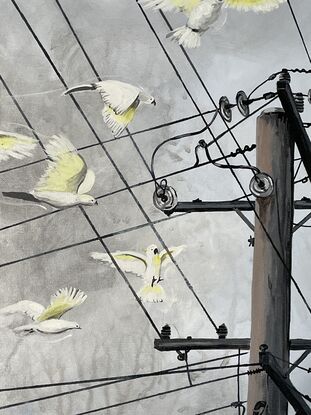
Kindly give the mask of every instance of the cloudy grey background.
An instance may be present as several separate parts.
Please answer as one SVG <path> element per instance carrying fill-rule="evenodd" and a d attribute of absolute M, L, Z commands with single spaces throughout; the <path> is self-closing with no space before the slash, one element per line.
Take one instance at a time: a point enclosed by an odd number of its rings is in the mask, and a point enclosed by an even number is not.
<path fill-rule="evenodd" d="M 188 249 L 178 258 L 179 266 L 218 325 L 225 322 L 232 337 L 248 337 L 250 332 L 250 297 L 253 250 L 247 246 L 250 230 L 234 213 L 177 215 L 151 226 L 150 222 L 166 218 L 152 206 L 153 185 L 149 183 L 134 187 L 131 194 L 125 187 L 150 181 L 151 176 L 137 148 L 149 164 L 154 147 L 169 136 L 201 129 L 205 125 L 200 117 L 149 132 L 114 140 L 102 121 L 100 97 L 94 93 L 78 94 L 76 98 L 89 124 L 85 120 L 70 98 L 61 96 L 64 86 L 10 0 L 0 0 L 2 17 L 0 28 L 0 71 L 4 82 L 0 83 L 1 104 L 0 109 L 1 129 L 29 133 L 23 116 L 9 96 L 5 86 L 14 94 L 21 109 L 44 143 L 51 134 L 64 133 L 78 148 L 95 145 L 80 152 L 98 177 L 92 194 L 100 198 L 98 206 L 86 208 L 86 212 L 110 250 L 128 249 L 141 251 L 152 242 L 161 247 L 155 229 L 168 246 L 186 244 Z M 64 338 L 32 336 L 20 339 L 1 323 L 0 387 L 25 385 L 141 373 L 177 366 L 176 353 L 159 353 L 152 348 L 156 333 L 118 272 L 88 259 L 89 252 L 104 249 L 78 207 L 44 216 L 47 212 L 36 206 L 0 202 L 0 207 L 1 276 L 0 281 L 1 307 L 25 298 L 47 304 L 52 293 L 61 287 L 74 286 L 85 291 L 89 297 L 82 306 L 70 312 L 70 319 L 78 321 L 84 329 Z M 135 0 L 59 0 L 97 71 L 103 79 L 115 78 L 143 86 L 155 96 L 158 103 L 157 108 L 143 107 L 130 128 L 131 133 L 199 113 L 173 69 L 174 64 L 201 112 L 215 109 L 198 78 L 178 47 L 165 39 L 168 28 L 159 13 L 148 12 L 147 16 L 171 60 L 165 54 Z M 240 13 L 229 9 L 227 23 L 220 31 L 207 34 L 199 50 L 191 51 L 189 55 L 215 101 L 225 94 L 232 100 L 239 89 L 249 91 L 269 75 L 283 67 L 310 67 L 287 4 L 268 14 Z M 67 85 L 96 81 L 96 77 L 55 0 L 17 0 L 18 5 Z M 4 414 L 24 414 L 71 415 L 189 385 L 185 374 L 132 381 L 3 410 Z M 194 388 L 98 412 L 113 415 L 174 414 L 193 415 L 237 400 L 237 381 L 233 380 Z M 215 331 L 176 267 L 172 265 L 168 270 L 164 285 L 169 299 L 164 304 L 147 304 L 146 308 L 158 327 L 170 322 L 174 336 L 215 337 Z M 242 195 L 230 172 L 209 166 L 171 177 L 168 182 L 175 187 L 181 200 L 228 200 Z M 7 171 L 22 164 L 45 158 L 39 146 L 34 158 L 21 162 L 14 160 L 0 164 L 0 190 L 30 190 L 45 169 L 44 160 L 30 166 Z M 200 138 L 211 139 L 207 134 L 166 145 L 156 158 L 156 174 L 161 175 L 191 165 L 194 160 L 193 148 Z M 311 296 L 310 277 L 310 231 L 306 228 L 294 234 L 293 273 L 309 300 Z M 294 289 L 292 299 L 292 337 L 307 337 L 310 332 L 310 317 Z M 0 393 L 1 405 L 37 398 L 80 387 L 79 386 Z M 311 45 L 310 0 L 292 0 L 293 6 L 307 43 Z M 255 142 L 255 116 L 234 130 L 241 146 Z M 293 76 L 293 89 L 305 92 L 310 88 L 310 75 Z M 293 379 L 300 391 L 311 394 L 306 373 L 294 372 Z M 227 370 L 196 374 L 193 379 L 197 383 L 236 372 Z M 221 353 L 192 353 L 188 356 L 191 362 L 217 357 Z M 236 145 L 228 134 L 220 141 L 224 152 L 235 151 Z M 309 185 L 297 185 L 296 197 L 309 196 Z M 171 14 L 167 18 L 173 26 L 182 23 L 182 16 Z M 135 291 L 141 287 L 141 281 L 135 276 L 127 275 Z M 241 381 L 241 399 L 247 399 L 247 378 Z M 239 177 L 246 189 L 250 178 L 249 172 L 241 172 Z M 224 131 L 223 122 L 217 121 L 213 126 L 214 135 Z M 114 167 L 97 140 L 105 141 L 105 149 L 114 161 Z M 274 91 L 275 85 L 271 82 L 261 92 Z M 311 110 L 307 107 L 303 119 L 310 121 Z M 234 414 L 237 410 L 227 409 L 221 414 Z M 248 158 L 254 163 L 256 158 L 253 152 Z M 234 122 L 241 119 L 235 110 Z M 303 363 L 307 367 L 311 365 L 310 358 Z M 212 155 L 220 155 L 213 147 Z M 304 215 L 296 213 L 296 221 Z"/>

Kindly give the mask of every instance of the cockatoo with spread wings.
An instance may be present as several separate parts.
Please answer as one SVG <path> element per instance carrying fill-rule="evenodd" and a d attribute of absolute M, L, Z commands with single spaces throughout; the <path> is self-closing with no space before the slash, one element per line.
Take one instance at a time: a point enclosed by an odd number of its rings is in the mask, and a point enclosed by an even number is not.
<path fill-rule="evenodd" d="M 165 250 L 159 251 L 156 245 L 149 245 L 145 251 L 145 255 L 137 252 L 127 251 L 118 251 L 110 254 L 122 271 L 133 273 L 143 278 L 145 284 L 138 293 L 138 295 L 144 302 L 163 302 L 166 297 L 165 292 L 160 282 L 163 281 L 161 273 L 162 269 L 166 267 L 171 261 L 170 255 L 174 258 L 178 256 L 186 246 L 170 247 L 168 250 L 170 254 Z M 109 263 L 114 269 L 115 265 L 110 256 L 106 253 L 92 252 L 91 257 L 96 260 Z"/>
<path fill-rule="evenodd" d="M 106 80 L 95 83 L 73 87 L 65 91 L 64 95 L 87 90 L 94 90 L 99 92 L 104 103 L 104 108 L 102 112 L 103 118 L 107 126 L 111 129 L 112 133 L 115 137 L 119 137 L 128 125 L 134 118 L 140 104 L 151 104 L 156 105 L 155 98 L 145 92 L 140 88 L 127 83 L 122 82 L 115 80 Z"/>
<path fill-rule="evenodd" d="M 7 161 L 10 157 L 18 159 L 22 159 L 26 157 L 32 157 L 32 152 L 35 148 L 37 144 L 37 140 L 30 137 L 15 133 L 0 131 L 0 161 Z"/>
<path fill-rule="evenodd" d="M 49 143 L 46 147 L 46 152 L 49 157 L 48 166 L 42 177 L 39 181 L 34 190 L 28 193 L 14 192 L 2 192 L 3 196 L 25 200 L 33 202 L 43 202 L 57 208 L 61 208 L 79 205 L 93 205 L 97 203 L 95 199 L 86 193 L 92 188 L 95 181 L 95 175 L 92 170 L 88 169 L 84 160 L 72 144 L 66 137 L 54 135 Z"/>
<path fill-rule="evenodd" d="M 60 333 L 74 329 L 81 329 L 78 323 L 71 321 L 61 320 L 60 318 L 69 310 L 80 305 L 86 300 L 87 296 L 83 291 L 72 287 L 60 289 L 53 295 L 51 297 L 50 305 L 46 308 L 42 305 L 36 302 L 25 300 L 20 301 L 12 305 L 0 309 L 0 316 L 6 316 L 14 314 L 19 314 L 24 315 L 32 319 L 33 323 L 27 325 L 19 326 L 14 329 L 14 333 L 21 334 L 37 333 L 54 334 Z"/>
<path fill-rule="evenodd" d="M 164 11 L 174 10 L 183 12 L 188 18 L 187 24 L 176 29 L 170 32 L 167 37 L 183 46 L 187 48 L 198 48 L 201 44 L 201 36 L 208 30 L 213 27 L 220 18 L 222 14 L 223 6 L 244 10 L 251 10 L 264 12 L 271 11 L 277 7 L 286 0 L 142 0 L 142 3 L 148 8 L 161 9 Z"/>

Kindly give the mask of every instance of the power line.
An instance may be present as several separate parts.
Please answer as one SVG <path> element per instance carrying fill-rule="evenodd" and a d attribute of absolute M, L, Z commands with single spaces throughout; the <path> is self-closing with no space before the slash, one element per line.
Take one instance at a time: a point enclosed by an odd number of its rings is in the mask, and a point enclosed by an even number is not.
<path fill-rule="evenodd" d="M 93 238 L 59 247 L 46 251 L 25 257 L 15 260 L 0 264 L 0 268 L 3 268 L 9 266 L 32 259 L 33 259 L 50 254 L 76 247 L 93 242 L 98 240 L 98 237 Z M 145 223 L 128 228 L 100 236 L 101 239 L 106 239 L 118 235 L 133 231 L 144 228 L 151 225 L 149 223 Z M 170 218 L 163 218 L 153 221 L 152 224 L 158 224 L 178 217 L 183 215 L 176 215 Z"/>
<path fill-rule="evenodd" d="M 180 366 L 176 366 L 165 370 L 135 375 L 127 375 L 112 377 L 104 377 L 98 378 L 77 380 L 43 384 L 26 385 L 26 386 L 0 388 L 0 392 L 5 392 L 21 390 L 42 389 L 54 387 L 64 386 L 68 386 L 80 384 L 90 383 L 94 383 L 106 381 L 123 380 L 130 380 L 135 379 L 140 377 L 157 376 L 170 372 L 183 373 L 185 372 L 177 372 L 178 370 L 187 368 L 185 364 Z M 215 358 L 188 364 L 188 368 L 223 360 L 224 356 Z M 222 367 L 211 368 L 210 366 L 206 368 L 202 368 L 203 371 L 211 370 L 215 370 Z M 232 354 L 225 357 L 226 358 L 232 358 L 237 356 L 237 354 Z M 240 356 L 248 354 L 248 352 L 244 352 Z"/>
<path fill-rule="evenodd" d="M 311 64 L 311 57 L 307 46 L 302 32 L 301 30 L 298 22 L 294 11 L 291 4 L 290 0 L 287 0 L 287 5 L 288 3 L 289 8 L 299 34 L 301 40 L 305 51 L 309 61 Z"/>
<path fill-rule="evenodd" d="M 231 379 L 236 377 L 238 375 L 232 375 L 230 376 L 224 377 L 203 382 L 194 384 L 193 386 L 188 386 L 182 387 L 151 395 L 146 396 L 141 398 L 134 399 L 111 405 L 83 412 L 81 412 L 74 415 L 85 415 L 118 407 L 146 400 L 153 398 L 162 396 L 178 392 L 192 388 L 191 389 L 201 386 L 225 380 Z M 244 372 L 246 373 L 241 373 L 240 376 L 248 375 L 248 372 Z"/>
<path fill-rule="evenodd" d="M 162 396 L 168 394 L 175 393 L 184 390 L 218 382 L 234 378 L 236 378 L 237 374 L 224 377 L 214 379 L 198 383 L 192 386 L 188 386 L 177 388 L 171 390 L 165 391 L 151 395 L 148 395 L 144 397 L 122 402 L 116 404 L 101 408 L 95 409 L 85 412 L 77 414 L 75 415 L 82 415 L 92 413 L 126 405 L 136 402 L 147 400 L 156 397 Z M 0 410 L 8 409 L 17 407 L 42 401 L 70 395 L 77 393 L 84 392 L 108 386 L 119 383 L 125 382 L 127 380 L 114 380 L 116 381 L 107 382 L 94 385 L 72 390 L 45 396 L 28 400 L 0 406 Z M 249 371 L 246 372 L 242 373 L 241 372 L 240 376 L 249 375 Z M 138 374 L 133 376 L 139 376 Z"/>

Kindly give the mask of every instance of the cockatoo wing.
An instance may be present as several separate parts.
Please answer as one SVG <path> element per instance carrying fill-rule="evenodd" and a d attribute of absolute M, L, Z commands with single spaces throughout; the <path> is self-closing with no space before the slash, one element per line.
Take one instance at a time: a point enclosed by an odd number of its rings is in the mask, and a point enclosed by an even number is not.
<path fill-rule="evenodd" d="M 5 161 L 12 157 L 18 159 L 22 159 L 26 157 L 31 157 L 32 155 L 31 151 L 35 148 L 37 144 L 37 140 L 30 137 L 15 133 L 6 132 L 0 130 L 0 161 Z"/>
<path fill-rule="evenodd" d="M 135 115 L 138 106 L 134 103 L 127 111 L 120 115 L 117 115 L 114 110 L 106 105 L 105 106 L 102 112 L 103 117 L 104 121 L 111 130 L 113 135 L 118 138 L 133 119 Z"/>
<path fill-rule="evenodd" d="M 103 102 L 114 111 L 115 114 L 120 115 L 125 113 L 134 103 L 138 98 L 141 89 L 133 85 L 114 80 L 108 80 L 106 81 L 102 81 L 96 84 L 97 88 L 101 95 Z"/>
<path fill-rule="evenodd" d="M 111 254 L 120 268 L 125 272 L 130 272 L 135 274 L 139 276 L 144 276 L 147 266 L 146 257 L 140 253 L 129 251 L 118 251 Z M 90 254 L 93 259 L 104 262 L 110 263 L 112 268 L 116 268 L 112 261 L 109 255 L 105 253 L 93 252 Z"/>
<path fill-rule="evenodd" d="M 45 307 L 38 303 L 31 301 L 25 300 L 23 300 L 16 303 L 0 309 L 0 315 L 21 314 L 25 315 L 33 319 L 33 320 L 37 320 L 37 319 L 45 309 Z"/>
<path fill-rule="evenodd" d="M 164 267 L 168 265 L 171 261 L 170 256 L 166 250 L 164 250 L 160 252 L 161 264 L 162 267 Z M 172 247 L 168 248 L 168 250 L 172 257 L 175 258 L 187 247 L 184 245 L 183 245 L 176 247 Z"/>
<path fill-rule="evenodd" d="M 264 12 L 268 12 L 279 7 L 280 4 L 285 2 L 287 0 L 225 0 L 225 5 L 228 7 L 234 8 L 242 10 L 251 10 Z"/>
<path fill-rule="evenodd" d="M 51 160 L 48 161 L 48 167 L 44 174 L 36 186 L 35 192 L 60 192 L 77 193 L 80 186 L 84 181 L 87 174 L 87 167 L 85 162 L 71 143 L 65 136 L 57 136 L 55 135 L 46 147 L 46 151 Z"/>
<path fill-rule="evenodd" d="M 88 169 L 84 180 L 80 185 L 78 189 L 78 194 L 87 194 L 92 188 L 95 182 L 95 174 L 92 170 Z"/>
<path fill-rule="evenodd" d="M 141 0 L 141 1 L 145 6 L 147 8 L 160 9 L 164 11 L 182 11 L 186 13 L 189 13 L 196 7 L 200 4 L 202 0 Z"/>
<path fill-rule="evenodd" d="M 78 306 L 82 304 L 86 300 L 87 296 L 84 292 L 78 289 L 70 287 L 71 288 L 65 288 L 59 289 L 56 293 L 51 296 L 50 304 L 37 319 L 37 321 L 43 321 L 51 319 L 58 319 L 65 313 L 73 308 Z"/>

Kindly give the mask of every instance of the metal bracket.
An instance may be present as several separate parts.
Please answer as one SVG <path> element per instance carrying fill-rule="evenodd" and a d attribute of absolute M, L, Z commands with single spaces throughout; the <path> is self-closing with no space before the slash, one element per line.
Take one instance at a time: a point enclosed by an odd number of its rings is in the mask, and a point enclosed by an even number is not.
<path fill-rule="evenodd" d="M 292 230 L 293 234 L 295 232 L 308 221 L 311 217 L 311 212 L 297 224 L 293 227 L 293 232 Z"/>
<path fill-rule="evenodd" d="M 253 411 L 253 415 L 263 415 L 266 411 L 268 405 L 267 404 L 265 401 L 258 401 L 255 405 Z"/>
<path fill-rule="evenodd" d="M 287 371 L 286 373 L 285 371 L 285 376 L 288 377 L 291 372 L 304 360 L 305 360 L 307 356 L 311 353 L 311 350 L 307 350 L 302 353 L 302 354 L 291 366 Z"/>
<path fill-rule="evenodd" d="M 250 221 L 239 209 L 235 209 L 235 211 L 237 214 L 251 230 L 254 231 L 255 229 L 254 225 L 250 222 Z"/>

